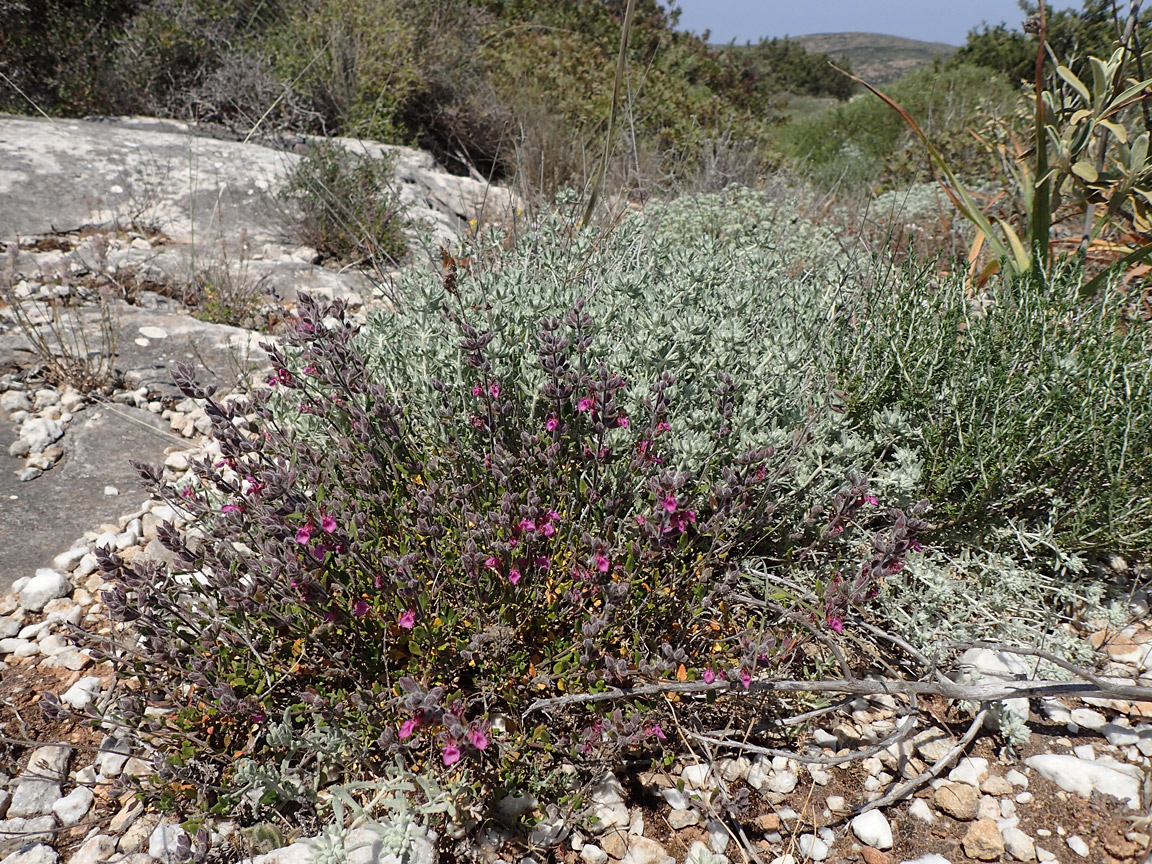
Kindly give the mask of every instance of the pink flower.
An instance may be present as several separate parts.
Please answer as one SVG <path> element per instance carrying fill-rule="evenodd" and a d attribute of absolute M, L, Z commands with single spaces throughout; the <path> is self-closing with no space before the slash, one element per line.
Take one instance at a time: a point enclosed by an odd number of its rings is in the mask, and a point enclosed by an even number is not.
<path fill-rule="evenodd" d="M 658 434 L 659 433 L 670 431 L 671 427 L 666 421 L 661 421 L 657 423 L 655 430 Z"/>
<path fill-rule="evenodd" d="M 449 766 L 460 760 L 462 754 L 460 749 L 456 744 L 450 743 L 443 748 L 442 753 L 442 761 L 445 766 Z"/>
<path fill-rule="evenodd" d="M 621 428 L 627 428 L 629 424 L 629 420 L 627 416 L 621 415 L 617 419 L 617 426 Z"/>
<path fill-rule="evenodd" d="M 740 674 L 740 678 L 742 685 L 746 688 L 750 687 L 751 679 L 750 672 L 746 669 L 742 669 Z"/>
<path fill-rule="evenodd" d="M 550 570 L 550 562 L 548 556 L 538 556 L 535 560 L 535 564 L 538 569 L 545 571 Z"/>
<path fill-rule="evenodd" d="M 533 520 L 525 518 L 519 522 L 519 527 L 522 531 L 531 532 L 536 531 L 536 525 Z"/>
<path fill-rule="evenodd" d="M 499 562 L 495 556 L 489 556 L 485 561 L 485 567 L 492 569 L 499 569 Z"/>
<path fill-rule="evenodd" d="M 469 740 L 476 749 L 482 751 L 487 748 L 489 741 L 483 729 L 478 727 L 469 730 L 468 735 Z"/>
<path fill-rule="evenodd" d="M 408 719 L 401 724 L 399 730 L 399 739 L 405 739 L 411 736 L 418 725 L 417 721 L 414 719 Z"/>
<path fill-rule="evenodd" d="M 333 517 L 326 515 L 321 518 L 321 527 L 324 532 L 331 534 L 336 530 L 337 526 L 336 520 Z"/>
<path fill-rule="evenodd" d="M 398 620 L 398 625 L 403 629 L 411 629 L 414 627 L 416 620 L 416 609 L 411 608 L 401 614 Z"/>
<path fill-rule="evenodd" d="M 843 632 L 844 626 L 842 619 L 837 616 L 827 618 L 827 624 L 835 633 L 839 634 Z"/>
<path fill-rule="evenodd" d="M 519 569 L 514 568 L 509 571 L 508 577 L 509 581 L 512 585 L 517 585 L 521 578 L 521 573 Z"/>
<path fill-rule="evenodd" d="M 226 504 L 221 507 L 221 513 L 229 513 L 236 512 L 241 508 L 235 504 Z M 190 487 L 184 491 L 187 492 Z M 191 497 L 190 495 L 186 497 Z"/>
<path fill-rule="evenodd" d="M 920 543 L 917 539 L 913 538 L 910 542 L 910 549 L 916 552 L 922 552 L 922 547 Z"/>
<path fill-rule="evenodd" d="M 663 508 L 669 513 L 674 513 L 677 508 L 677 502 L 676 498 L 673 494 L 669 494 L 663 501 L 662 504 Z"/>
<path fill-rule="evenodd" d="M 555 530 L 554 526 L 550 523 L 545 523 L 541 528 L 541 533 L 546 537 L 551 537 L 555 534 Z"/>
<path fill-rule="evenodd" d="M 500 396 L 500 385 L 496 382 L 491 382 L 489 389 L 490 396 L 494 398 Z"/>
<path fill-rule="evenodd" d="M 559 420 L 554 416 L 549 416 L 546 421 L 545 426 L 546 431 L 551 432 L 555 431 L 559 425 Z"/>
<path fill-rule="evenodd" d="M 475 397 L 479 397 L 483 395 L 483 389 L 480 384 L 476 384 L 472 389 L 472 395 Z"/>
<path fill-rule="evenodd" d="M 654 735 L 657 739 L 662 741 L 666 740 L 666 736 L 659 724 L 655 724 L 646 730 L 647 736 L 650 737 Z"/>
<path fill-rule="evenodd" d="M 592 401 L 590 397 L 585 397 L 577 402 L 577 410 L 581 412 L 585 412 L 589 411 L 592 405 Z"/>
<path fill-rule="evenodd" d="M 295 535 L 295 540 L 298 544 L 305 545 L 309 543 L 311 536 L 312 527 L 310 523 L 306 523 L 298 529 Z"/>
<path fill-rule="evenodd" d="M 319 374 L 317 369 L 313 365 L 308 365 L 304 367 L 303 372 L 306 374 L 315 375 Z"/>
<path fill-rule="evenodd" d="M 873 506 L 878 506 L 878 499 L 874 494 L 869 494 L 864 497 L 864 501 L 869 504 Z"/>
<path fill-rule="evenodd" d="M 610 567 L 609 559 L 604 554 L 597 554 L 595 557 L 595 563 L 596 567 L 600 572 L 605 573 L 609 571 Z"/>
<path fill-rule="evenodd" d="M 703 679 L 704 683 L 708 684 L 712 684 L 715 680 L 715 672 L 710 668 L 704 671 L 703 675 Z"/>
<path fill-rule="evenodd" d="M 358 618 L 364 617 L 370 610 L 369 604 L 363 600 L 359 600 L 353 606 L 353 615 Z"/>
<path fill-rule="evenodd" d="M 329 547 L 325 544 L 320 544 L 310 549 L 310 554 L 318 561 L 323 561 L 325 558 Z"/>

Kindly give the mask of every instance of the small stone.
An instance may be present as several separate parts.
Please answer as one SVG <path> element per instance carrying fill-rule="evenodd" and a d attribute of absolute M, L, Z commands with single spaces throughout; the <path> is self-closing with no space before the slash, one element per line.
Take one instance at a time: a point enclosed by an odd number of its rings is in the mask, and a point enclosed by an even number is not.
<path fill-rule="evenodd" d="M 826 842 L 812 834 L 802 834 L 798 840 L 798 847 L 803 857 L 801 860 L 808 859 L 812 861 L 824 861 L 828 856 L 830 851 Z"/>
<path fill-rule="evenodd" d="M 960 821 L 970 821 L 975 819 L 979 810 L 978 792 L 974 786 L 964 783 L 950 783 L 942 786 L 935 792 L 933 802 L 938 810 Z"/>
<path fill-rule="evenodd" d="M 12 654 L 15 657 L 23 657 L 34 656 L 40 653 L 40 648 L 38 644 L 27 639 L 11 638 L 0 639 L 0 655 Z"/>
<path fill-rule="evenodd" d="M 981 820 L 986 819 L 990 819 L 995 820 L 1001 817 L 999 802 L 997 799 L 990 796 L 983 796 L 980 800 L 978 806 L 977 818 Z"/>
<path fill-rule="evenodd" d="M 60 439 L 64 433 L 62 426 L 56 421 L 45 417 L 37 417 L 25 421 L 21 428 L 19 437 L 27 441 L 29 446 L 29 453 L 36 454 L 43 452 L 46 448 Z"/>
<path fill-rule="evenodd" d="M 1015 798 L 1016 804 L 1026 805 L 1032 803 L 1034 797 L 1031 792 L 1026 791 L 1018 794 Z"/>
<path fill-rule="evenodd" d="M 56 802 L 52 807 L 52 811 L 65 827 L 69 827 L 81 821 L 87 814 L 94 800 L 94 792 L 89 787 L 79 786 L 70 793 Z"/>
<path fill-rule="evenodd" d="M 53 568 L 62 572 L 70 572 L 75 569 L 81 559 L 88 551 L 87 546 L 80 546 L 61 553 L 56 556 L 53 560 Z"/>
<path fill-rule="evenodd" d="M 963 757 L 947 777 L 954 782 L 965 783 L 974 787 L 978 787 L 982 778 L 988 774 L 988 760 L 980 757 Z"/>
<path fill-rule="evenodd" d="M 634 836 L 629 839 L 627 854 L 621 860 L 623 864 L 676 864 L 675 860 L 660 843 L 654 840 L 640 836 Z"/>
<path fill-rule="evenodd" d="M 25 846 L 3 859 L 3 864 L 56 864 L 58 857 L 57 853 L 52 847 L 42 843 L 36 843 Z"/>
<path fill-rule="evenodd" d="M 672 829 L 677 830 L 681 830 L 690 826 L 697 825 L 700 821 L 700 815 L 698 811 L 694 810 L 672 810 L 669 814 L 667 821 Z"/>
<path fill-rule="evenodd" d="M 119 490 L 116 486 L 110 485 L 106 485 L 103 490 L 103 494 L 108 497 L 113 497 L 119 495 Z"/>
<path fill-rule="evenodd" d="M 165 460 L 165 467 L 178 472 L 182 472 L 187 470 L 190 464 L 187 454 L 178 450 L 168 455 Z"/>
<path fill-rule="evenodd" d="M 698 763 L 696 764 L 684 766 L 681 772 L 681 777 L 685 785 L 690 788 L 703 788 L 709 781 L 710 767 L 706 764 Z"/>
<path fill-rule="evenodd" d="M 890 849 L 894 843 L 891 828 L 887 819 L 877 808 L 861 814 L 852 819 L 851 824 L 852 831 L 861 842 L 868 846 L 883 850 Z"/>
<path fill-rule="evenodd" d="M 15 472 L 18 479 L 22 482 L 29 482 L 42 476 L 43 472 L 41 468 L 33 466 L 28 466 Z"/>
<path fill-rule="evenodd" d="M 766 832 L 773 832 L 778 830 L 781 825 L 781 818 L 775 813 L 767 813 L 761 815 L 757 820 L 758 826 Z"/>
<path fill-rule="evenodd" d="M 121 809 L 109 822 L 108 829 L 110 833 L 117 836 L 122 834 L 135 820 L 143 811 L 143 804 L 138 801 L 134 800 L 125 804 Z"/>
<path fill-rule="evenodd" d="M 1096 790 L 1127 801 L 1130 809 L 1138 809 L 1140 801 L 1140 771 L 1136 767 L 1123 764 L 1084 760 L 1072 755 L 1048 753 L 1031 756 L 1025 760 L 1030 767 L 1065 790 L 1087 798 Z"/>
<path fill-rule="evenodd" d="M 931 853 L 915 859 L 902 862 L 900 864 L 952 864 L 947 859 L 937 853 Z"/>
<path fill-rule="evenodd" d="M 996 796 L 1001 796 L 1013 793 L 1013 785 L 1005 778 L 998 775 L 991 775 L 980 784 L 980 789 L 986 794 Z"/>
<path fill-rule="evenodd" d="M 995 861 L 1003 856 L 1005 849 L 1004 841 L 995 821 L 991 819 L 982 819 L 973 823 L 969 828 L 962 841 L 964 852 L 968 857 L 983 861 Z"/>
<path fill-rule="evenodd" d="M 1042 862 L 1057 861 L 1057 856 L 1048 850 L 1038 845 L 1035 848 L 1037 861 Z"/>
<path fill-rule="evenodd" d="M 824 786 L 831 782 L 832 777 L 831 773 L 823 769 L 819 766 L 815 764 L 808 764 L 806 768 L 813 782 L 819 786 Z"/>
<path fill-rule="evenodd" d="M 1075 708 L 1070 713 L 1070 720 L 1082 729 L 1097 730 L 1101 729 L 1106 725 L 1107 721 L 1106 717 L 1101 713 L 1092 709 L 1084 708 Z"/>
<path fill-rule="evenodd" d="M 866 864 L 891 864 L 891 858 L 883 852 L 871 847 L 866 846 L 860 851 Z"/>
<path fill-rule="evenodd" d="M 1090 848 L 1086 842 L 1079 836 L 1074 834 L 1069 836 L 1066 840 L 1066 843 L 1071 850 L 1079 856 L 1086 859 L 1090 853 Z"/>
<path fill-rule="evenodd" d="M 689 809 L 691 805 L 689 796 L 680 790 L 673 787 L 660 788 L 660 794 L 673 810 L 685 810 Z"/>
<path fill-rule="evenodd" d="M 605 864 L 609 859 L 608 854 L 598 846 L 591 844 L 584 844 L 580 852 L 581 859 L 587 864 Z"/>
<path fill-rule="evenodd" d="M 82 710 L 89 705 L 102 689 L 101 679 L 94 676 L 85 676 L 78 681 L 61 696 L 61 700 L 78 710 Z"/>
<path fill-rule="evenodd" d="M 772 791 L 781 794 L 790 794 L 796 787 L 798 782 L 798 778 L 794 771 L 774 771 L 768 780 L 767 786 Z"/>
<path fill-rule="evenodd" d="M 42 568 L 37 570 L 35 575 L 23 588 L 19 593 L 21 605 L 26 609 L 33 612 L 41 612 L 49 601 L 71 594 L 72 588 L 71 583 L 65 575 L 55 570 L 47 568 Z"/>
<path fill-rule="evenodd" d="M 0 408 L 10 413 L 18 411 L 32 412 L 33 406 L 26 393 L 22 391 L 9 390 L 0 395 Z"/>
<path fill-rule="evenodd" d="M 710 820 L 707 824 L 706 829 L 709 845 L 713 853 L 717 855 L 723 855 L 728 847 L 731 837 L 723 823 L 718 820 Z"/>
<path fill-rule="evenodd" d="M 131 750 L 130 742 L 126 739 L 118 739 L 112 736 L 107 736 L 102 740 L 95 764 L 98 771 L 105 777 L 110 779 L 119 775 L 129 757 Z M 532 796 L 522 796 L 533 800 Z"/>
<path fill-rule="evenodd" d="M 1015 769 L 1011 769 L 1005 776 L 1008 781 L 1014 786 L 1016 786 L 1027 789 L 1029 781 L 1026 775 Z"/>
<path fill-rule="evenodd" d="M 956 743 L 955 739 L 942 730 L 934 727 L 923 730 L 914 737 L 912 741 L 921 757 L 930 762 L 934 763 L 945 756 L 952 750 Z"/>
<path fill-rule="evenodd" d="M 921 822 L 927 823 L 931 823 L 935 821 L 935 816 L 925 800 L 917 798 L 912 801 L 909 806 L 909 815 Z"/>
<path fill-rule="evenodd" d="M 1015 861 L 1027 862 L 1035 860 L 1036 854 L 1034 842 L 1026 833 L 1016 826 L 1004 827 L 1001 832 L 1005 850 Z"/>
<path fill-rule="evenodd" d="M 104 834 L 97 834 L 85 841 L 70 859 L 70 864 L 101 864 L 109 859 L 116 851 L 116 839 Z"/>

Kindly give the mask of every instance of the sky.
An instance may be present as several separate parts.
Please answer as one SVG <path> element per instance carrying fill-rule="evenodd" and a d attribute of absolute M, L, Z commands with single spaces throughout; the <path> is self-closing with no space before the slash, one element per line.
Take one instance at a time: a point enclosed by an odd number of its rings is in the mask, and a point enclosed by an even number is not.
<path fill-rule="evenodd" d="M 700 34 L 711 29 L 711 43 L 724 43 L 734 39 L 739 43 L 765 38 L 840 32 L 872 32 L 955 45 L 963 44 L 969 30 L 986 22 L 993 25 L 1003 22 L 1017 28 L 1024 17 L 1015 0 L 673 0 L 682 11 L 679 28 Z M 1047 3 L 1050 8 L 1079 7 L 1079 2 L 1060 2 Z"/>

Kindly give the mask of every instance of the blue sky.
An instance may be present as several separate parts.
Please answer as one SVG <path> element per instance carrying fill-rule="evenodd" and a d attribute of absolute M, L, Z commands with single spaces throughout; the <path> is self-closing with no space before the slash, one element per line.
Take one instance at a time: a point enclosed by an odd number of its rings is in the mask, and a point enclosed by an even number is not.
<path fill-rule="evenodd" d="M 720 43 L 735 39 L 739 43 L 774 37 L 853 31 L 881 33 L 928 41 L 962 44 L 969 30 L 985 21 L 991 24 L 1004 22 L 1017 27 L 1023 16 L 1015 0 L 673 0 L 681 9 L 680 28 L 701 33 L 707 29 L 712 31 L 711 41 Z M 1049 8 L 1079 7 L 1079 2 L 1051 2 Z"/>

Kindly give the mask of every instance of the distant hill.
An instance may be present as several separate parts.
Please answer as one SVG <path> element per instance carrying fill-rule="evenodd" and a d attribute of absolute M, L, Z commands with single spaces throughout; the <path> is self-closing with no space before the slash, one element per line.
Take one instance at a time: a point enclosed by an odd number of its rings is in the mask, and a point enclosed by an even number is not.
<path fill-rule="evenodd" d="M 846 33 L 831 33 L 789 37 L 801 45 L 810 53 L 824 52 L 834 59 L 847 55 L 853 72 L 871 83 L 880 84 L 887 83 L 916 68 L 929 64 L 936 58 L 945 59 L 958 49 L 946 43 L 928 42 L 881 34 L 850 32 Z"/>

